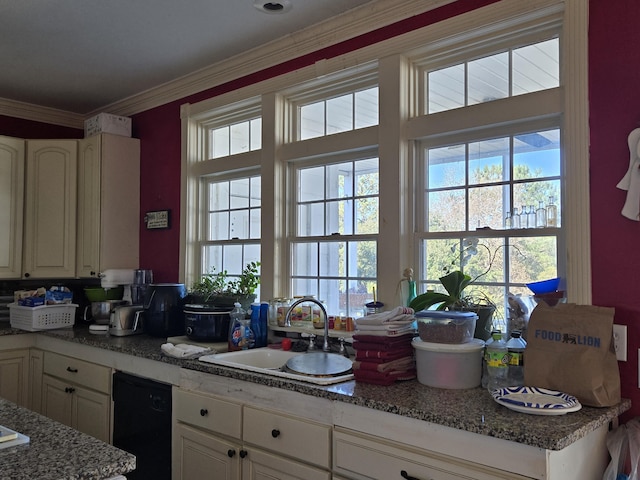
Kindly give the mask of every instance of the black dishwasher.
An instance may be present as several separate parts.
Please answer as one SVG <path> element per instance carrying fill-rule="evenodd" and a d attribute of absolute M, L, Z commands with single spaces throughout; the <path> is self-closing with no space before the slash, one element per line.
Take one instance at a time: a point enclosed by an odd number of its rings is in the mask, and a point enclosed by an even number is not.
<path fill-rule="evenodd" d="M 136 456 L 136 470 L 126 475 L 128 480 L 171 480 L 171 385 L 161 383 L 121 372 L 116 372 L 113 377 L 114 423 L 113 432 L 113 445 Z"/>

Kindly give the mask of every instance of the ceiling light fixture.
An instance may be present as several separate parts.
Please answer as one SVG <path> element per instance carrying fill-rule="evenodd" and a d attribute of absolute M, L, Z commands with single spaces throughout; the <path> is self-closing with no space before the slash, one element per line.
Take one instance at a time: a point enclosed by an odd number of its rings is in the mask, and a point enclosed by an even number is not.
<path fill-rule="evenodd" d="M 266 0 L 254 0 L 254 7 L 264 13 L 271 14 L 282 14 L 287 12 L 292 9 L 291 1 L 289 0 L 270 1 Z"/>

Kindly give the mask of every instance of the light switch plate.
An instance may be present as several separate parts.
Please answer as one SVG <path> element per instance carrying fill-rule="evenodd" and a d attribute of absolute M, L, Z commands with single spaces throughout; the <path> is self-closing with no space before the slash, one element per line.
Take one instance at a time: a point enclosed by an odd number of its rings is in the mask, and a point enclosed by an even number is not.
<path fill-rule="evenodd" d="M 616 356 L 618 361 L 627 361 L 627 326 L 614 324 L 613 326 L 614 348 L 615 346 Z"/>

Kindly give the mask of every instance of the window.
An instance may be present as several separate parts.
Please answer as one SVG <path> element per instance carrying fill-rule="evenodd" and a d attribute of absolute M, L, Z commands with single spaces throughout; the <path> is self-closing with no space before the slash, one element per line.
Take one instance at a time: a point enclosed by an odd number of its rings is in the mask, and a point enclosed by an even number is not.
<path fill-rule="evenodd" d="M 218 158 L 233 155 L 244 152 L 259 150 L 261 147 L 261 118 L 257 117 L 252 119 L 229 125 L 209 129 L 209 158 Z"/>
<path fill-rule="evenodd" d="M 528 293 L 525 283 L 565 275 L 560 245 L 565 242 L 560 213 L 564 189 L 560 119 L 551 105 L 545 119 L 538 108 L 529 113 L 521 105 L 546 105 L 549 91 L 559 87 L 559 39 L 555 37 L 548 40 L 511 48 L 442 68 L 426 69 L 428 87 L 426 103 L 432 134 L 419 142 L 419 166 L 422 197 L 418 211 L 421 215 L 417 222 L 417 235 L 421 290 L 445 291 L 438 279 L 450 270 L 459 269 L 473 278 L 473 286 L 467 289 L 472 295 L 489 297 L 498 307 L 497 319 L 503 318 L 508 293 Z M 512 121 L 498 126 L 490 111 L 479 105 L 497 99 L 504 99 L 503 117 Z M 453 122 L 466 116 L 466 128 L 461 132 L 438 131 L 439 118 L 447 114 Z M 535 95 L 539 102 L 517 103 L 516 96 Z M 468 108 L 475 108 L 478 114 L 474 116 L 467 113 Z"/>
<path fill-rule="evenodd" d="M 427 74 L 427 110 L 430 114 L 508 97 L 534 92 L 559 86 L 559 42 L 558 37 L 541 42 L 516 48 L 430 71 Z"/>
<path fill-rule="evenodd" d="M 208 198 L 206 216 L 207 234 L 205 239 L 202 243 L 202 273 L 227 271 L 230 280 L 239 275 L 246 264 L 253 261 L 260 262 L 260 231 L 261 191 L 260 176 L 256 175 L 249 177 L 240 177 L 229 180 L 213 180 L 205 177 L 202 182 Z"/>
<path fill-rule="evenodd" d="M 342 315 L 361 315 L 365 304 L 373 299 L 373 293 L 376 286 L 377 271 L 378 195 L 379 188 L 378 158 L 368 158 L 295 168 L 296 221 L 291 253 L 292 258 L 291 287 L 294 295 L 312 294 L 325 301 L 329 311 Z"/>

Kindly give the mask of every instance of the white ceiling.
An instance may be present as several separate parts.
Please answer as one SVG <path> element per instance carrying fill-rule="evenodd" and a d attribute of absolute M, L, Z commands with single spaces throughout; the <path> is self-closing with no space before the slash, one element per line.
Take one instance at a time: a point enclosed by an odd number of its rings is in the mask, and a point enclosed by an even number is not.
<path fill-rule="evenodd" d="M 279 0 L 286 5 L 290 1 L 291 10 L 282 14 L 269 14 L 254 7 L 253 0 L 0 0 L 0 98 L 84 114 L 166 83 L 248 50 L 252 49 L 367 3 L 372 0 Z"/>

